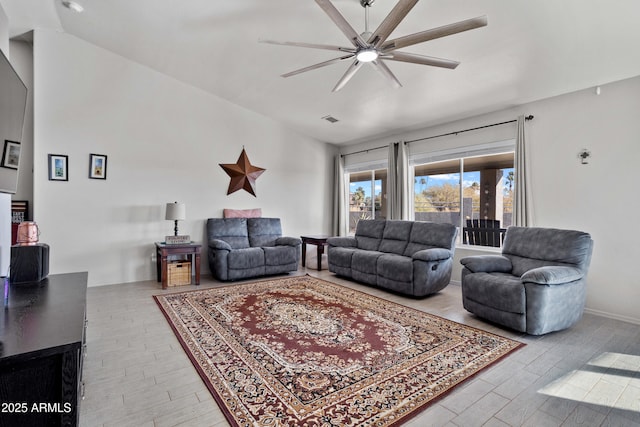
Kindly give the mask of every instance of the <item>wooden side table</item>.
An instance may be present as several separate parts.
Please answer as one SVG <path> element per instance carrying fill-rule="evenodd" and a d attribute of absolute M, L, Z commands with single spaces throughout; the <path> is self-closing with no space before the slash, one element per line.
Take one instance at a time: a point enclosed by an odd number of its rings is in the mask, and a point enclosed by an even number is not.
<path fill-rule="evenodd" d="M 308 236 L 301 236 L 302 244 L 302 266 L 304 267 L 306 263 L 306 244 L 312 244 L 317 246 L 317 270 L 320 271 L 322 263 L 322 255 L 324 252 L 324 248 L 327 244 L 327 239 L 331 236 L 323 235 L 312 235 Z"/>
<path fill-rule="evenodd" d="M 167 289 L 167 260 L 169 256 L 180 255 L 189 255 L 191 263 L 191 267 L 192 271 L 195 270 L 195 285 L 200 285 L 200 261 L 201 245 L 193 243 L 183 244 L 168 244 L 161 242 L 156 242 L 157 274 L 157 281 L 162 283 L 162 289 Z"/>

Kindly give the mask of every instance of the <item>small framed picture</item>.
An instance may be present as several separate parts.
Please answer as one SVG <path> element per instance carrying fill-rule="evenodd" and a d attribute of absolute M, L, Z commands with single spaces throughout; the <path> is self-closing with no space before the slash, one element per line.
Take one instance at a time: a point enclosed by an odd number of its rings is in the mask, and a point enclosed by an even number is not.
<path fill-rule="evenodd" d="M 1 162 L 0 166 L 7 168 L 14 169 L 18 169 L 19 162 L 20 156 L 20 152 L 21 146 L 19 142 L 5 140 L 4 148 Z"/>
<path fill-rule="evenodd" d="M 48 154 L 48 162 L 49 180 L 54 181 L 68 181 L 68 155 Z"/>
<path fill-rule="evenodd" d="M 107 156 L 99 154 L 90 154 L 89 173 L 89 178 L 94 179 L 106 179 L 107 169 Z"/>

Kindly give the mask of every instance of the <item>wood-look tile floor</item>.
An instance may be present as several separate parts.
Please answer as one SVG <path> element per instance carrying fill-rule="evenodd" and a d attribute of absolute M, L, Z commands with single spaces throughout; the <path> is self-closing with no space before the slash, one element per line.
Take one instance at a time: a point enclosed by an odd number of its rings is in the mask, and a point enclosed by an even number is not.
<path fill-rule="evenodd" d="M 521 341 L 528 345 L 465 383 L 405 424 L 412 427 L 435 426 L 640 426 L 640 326 L 588 314 L 572 329 L 539 337 L 523 335 L 486 323 L 462 309 L 460 286 L 452 284 L 436 295 L 420 300 L 403 297 L 341 279 L 325 270 L 301 269 L 297 274 L 309 274 L 459 322 Z M 151 296 L 155 294 L 195 289 L 195 285 L 163 290 L 153 281 L 88 288 L 88 308 L 87 353 L 84 366 L 85 397 L 81 404 L 80 425 L 84 427 L 101 426 L 150 426 L 229 426 Z M 200 288 L 226 285 L 204 276 Z"/>

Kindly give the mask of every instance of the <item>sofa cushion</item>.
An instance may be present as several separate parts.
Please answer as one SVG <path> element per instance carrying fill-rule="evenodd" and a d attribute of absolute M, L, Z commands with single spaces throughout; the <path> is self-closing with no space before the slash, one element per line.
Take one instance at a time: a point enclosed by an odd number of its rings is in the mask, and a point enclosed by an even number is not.
<path fill-rule="evenodd" d="M 372 251 L 377 251 L 379 247 L 384 231 L 386 221 L 382 220 L 360 220 L 357 225 L 355 235 L 357 243 L 357 248 Z"/>
<path fill-rule="evenodd" d="M 279 218 L 247 218 L 248 235 L 250 246 L 255 247 L 272 246 L 276 246 L 276 239 L 282 236 L 281 222 Z"/>
<path fill-rule="evenodd" d="M 368 274 L 377 274 L 377 270 L 376 266 L 378 258 L 384 254 L 382 252 L 374 251 L 360 250 L 356 250 L 353 254 L 351 268 L 357 271 Z"/>
<path fill-rule="evenodd" d="M 420 222 L 416 221 L 413 225 L 410 235 L 408 244 L 403 255 L 411 257 L 416 252 L 425 249 L 435 248 L 437 247 L 452 250 L 454 246 L 457 233 L 457 229 L 454 225 L 446 223 Z"/>
<path fill-rule="evenodd" d="M 269 266 L 286 265 L 296 261 L 297 248 L 294 246 L 277 246 L 273 247 L 263 247 L 264 255 L 264 261 L 265 265 Z"/>
<path fill-rule="evenodd" d="M 228 265 L 229 269 L 246 269 L 264 266 L 265 258 L 263 249 L 259 247 L 247 248 L 239 249 L 229 252 L 228 257 Z"/>
<path fill-rule="evenodd" d="M 502 311 L 513 313 L 522 314 L 526 313 L 526 299 L 525 288 L 519 277 L 506 273 L 491 273 L 479 272 L 465 275 L 462 281 L 462 289 L 464 297 L 486 306 Z"/>
<path fill-rule="evenodd" d="M 402 255 L 408 243 L 413 223 L 412 221 L 390 220 L 386 222 L 386 223 L 383 233 L 382 239 L 378 250 L 382 252 L 394 253 L 395 254 Z"/>
<path fill-rule="evenodd" d="M 411 258 L 395 254 L 385 254 L 377 258 L 377 275 L 400 282 L 412 282 L 413 278 L 413 262 Z"/>
<path fill-rule="evenodd" d="M 218 239 L 226 242 L 234 249 L 249 248 L 249 242 L 247 226 L 247 219 L 243 218 L 229 218 L 225 219 L 217 218 L 212 218 L 207 220 L 207 225 L 208 241 Z"/>

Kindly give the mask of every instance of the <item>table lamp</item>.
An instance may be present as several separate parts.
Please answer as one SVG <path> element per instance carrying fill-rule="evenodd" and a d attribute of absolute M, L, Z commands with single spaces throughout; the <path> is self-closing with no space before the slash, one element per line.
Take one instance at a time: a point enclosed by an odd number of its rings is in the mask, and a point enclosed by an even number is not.
<path fill-rule="evenodd" d="M 184 220 L 186 217 L 186 209 L 185 204 L 176 202 L 172 203 L 166 203 L 166 211 L 165 220 L 171 220 L 175 221 L 174 236 L 178 236 L 178 220 Z"/>

